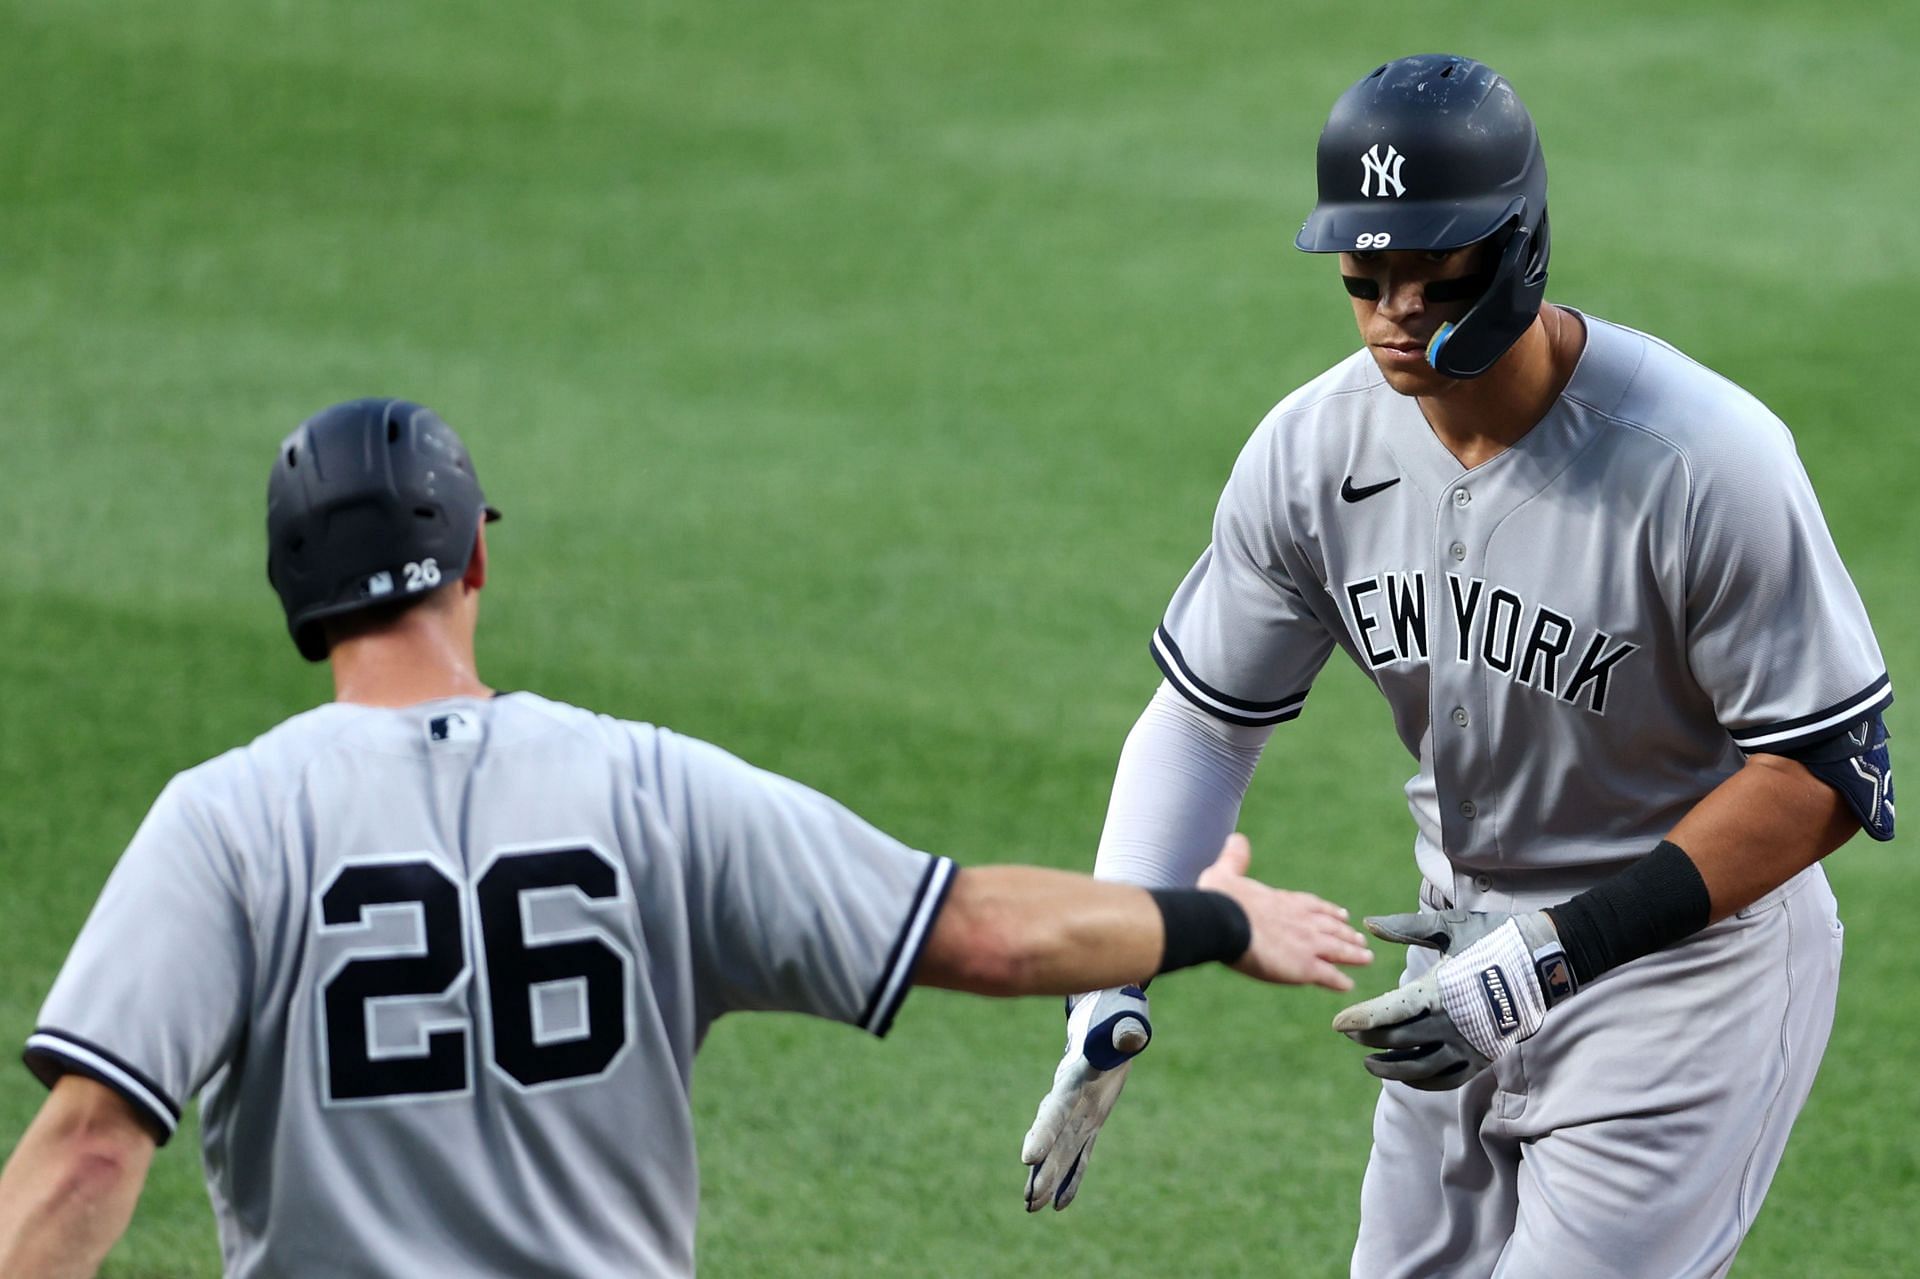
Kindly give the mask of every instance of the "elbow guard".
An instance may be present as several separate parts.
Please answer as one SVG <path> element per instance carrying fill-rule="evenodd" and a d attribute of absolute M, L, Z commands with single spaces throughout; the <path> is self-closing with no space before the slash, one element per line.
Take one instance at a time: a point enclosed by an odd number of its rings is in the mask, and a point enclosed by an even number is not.
<path fill-rule="evenodd" d="M 1878 842 L 1893 839 L 1895 820 L 1894 795 L 1887 730 L 1881 712 L 1875 714 L 1853 722 L 1816 741 L 1778 754 L 1802 764 L 1819 780 L 1838 791 L 1865 831 Z"/>

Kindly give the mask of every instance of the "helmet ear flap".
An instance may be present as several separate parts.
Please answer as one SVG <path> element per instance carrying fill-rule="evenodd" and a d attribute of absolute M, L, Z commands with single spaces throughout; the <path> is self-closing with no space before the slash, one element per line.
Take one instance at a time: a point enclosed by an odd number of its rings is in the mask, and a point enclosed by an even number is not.
<path fill-rule="evenodd" d="M 1447 377 L 1470 379 L 1485 373 L 1531 325 L 1542 301 L 1547 277 L 1547 218 L 1543 209 L 1537 234 L 1521 220 L 1507 234 L 1487 289 L 1459 322 L 1444 324 L 1429 343 L 1427 357 L 1430 366 Z"/>

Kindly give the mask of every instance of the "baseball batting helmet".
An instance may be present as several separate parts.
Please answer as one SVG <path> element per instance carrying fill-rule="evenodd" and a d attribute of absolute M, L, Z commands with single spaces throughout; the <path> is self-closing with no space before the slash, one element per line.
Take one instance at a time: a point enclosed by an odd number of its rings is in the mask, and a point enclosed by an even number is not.
<path fill-rule="evenodd" d="M 430 409 L 403 399 L 370 398 L 334 405 L 309 418 L 282 442 L 270 477 L 268 493 L 268 578 L 280 597 L 294 643 L 309 661 L 321 661 L 329 652 L 322 620 L 423 595 L 465 573 L 481 520 L 499 519 L 499 512 L 486 503 L 467 450 L 455 431 Z"/>
<path fill-rule="evenodd" d="M 1336 101 L 1317 144 L 1318 201 L 1295 239 L 1298 249 L 1318 253 L 1393 250 L 1450 250 L 1487 240 L 1494 264 L 1475 290 L 1475 301 L 1460 321 L 1442 326 L 1428 346 L 1428 361 L 1439 373 L 1466 379 L 1483 374 L 1531 326 L 1543 298 L 1549 255 L 1546 166 L 1533 120 L 1504 77 L 1480 62 L 1445 54 L 1423 54 L 1386 62 L 1350 88 Z"/>

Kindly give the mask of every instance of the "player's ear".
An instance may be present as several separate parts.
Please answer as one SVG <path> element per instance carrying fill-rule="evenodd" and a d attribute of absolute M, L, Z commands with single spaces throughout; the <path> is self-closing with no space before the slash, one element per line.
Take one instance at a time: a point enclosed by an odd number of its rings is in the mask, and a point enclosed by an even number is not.
<path fill-rule="evenodd" d="M 476 530 L 474 547 L 462 579 L 462 585 L 469 590 L 480 590 L 485 584 L 487 573 L 487 549 L 485 535 L 485 525 L 484 520 Z"/>

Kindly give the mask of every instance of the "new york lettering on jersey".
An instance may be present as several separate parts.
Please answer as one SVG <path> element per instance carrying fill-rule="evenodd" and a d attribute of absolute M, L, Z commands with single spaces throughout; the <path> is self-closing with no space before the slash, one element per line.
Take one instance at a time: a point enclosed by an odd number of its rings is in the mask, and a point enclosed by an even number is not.
<path fill-rule="evenodd" d="M 1516 591 L 1455 573 L 1443 573 L 1454 622 L 1453 661 L 1478 663 L 1518 684 L 1603 715 L 1614 669 L 1639 650 L 1640 645 L 1582 625 L 1546 604 L 1531 604 Z M 1427 615 L 1429 598 L 1426 571 L 1387 571 L 1346 583 L 1344 591 L 1355 647 L 1371 670 L 1398 662 L 1429 660 Z"/>

